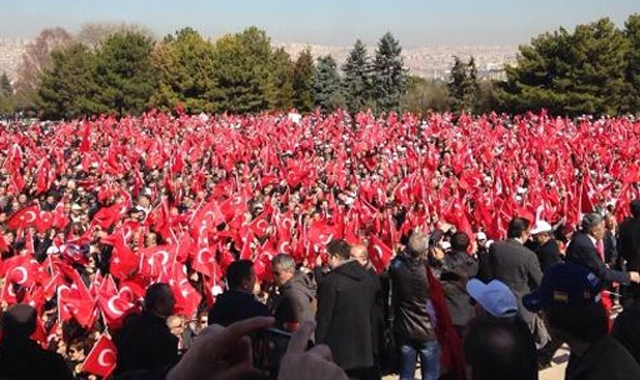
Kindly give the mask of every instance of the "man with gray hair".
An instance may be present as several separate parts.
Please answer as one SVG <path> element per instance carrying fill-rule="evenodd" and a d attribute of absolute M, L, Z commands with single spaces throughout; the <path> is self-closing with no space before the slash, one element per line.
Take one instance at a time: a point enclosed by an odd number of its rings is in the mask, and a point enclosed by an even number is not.
<path fill-rule="evenodd" d="M 585 266 L 597 276 L 602 281 L 608 284 L 615 282 L 625 285 L 629 285 L 632 283 L 640 283 L 640 274 L 636 271 L 627 272 L 614 270 L 607 267 L 605 263 L 603 238 L 605 234 L 605 221 L 603 216 L 597 213 L 589 213 L 584 216 L 581 225 L 581 231 L 574 236 L 567 249 L 566 260 Z"/>
<path fill-rule="evenodd" d="M 278 254 L 272 259 L 271 268 L 275 285 L 278 287 L 279 294 L 275 297 L 271 308 L 278 327 L 287 331 L 295 331 L 303 321 L 315 319 L 316 299 L 317 286 L 310 276 L 300 271 L 296 271 L 296 263 L 292 256 L 285 254 Z"/>
<path fill-rule="evenodd" d="M 439 375 L 440 348 L 436 339 L 434 314 L 430 299 L 430 289 L 426 272 L 426 256 L 429 246 L 429 236 L 418 232 L 411 234 L 405 251 L 399 255 L 391 262 L 389 272 L 392 285 L 392 307 L 394 315 L 394 333 L 398 347 L 400 347 L 400 380 L 414 379 L 417 356 L 420 355 L 422 380 L 436 380 Z"/>

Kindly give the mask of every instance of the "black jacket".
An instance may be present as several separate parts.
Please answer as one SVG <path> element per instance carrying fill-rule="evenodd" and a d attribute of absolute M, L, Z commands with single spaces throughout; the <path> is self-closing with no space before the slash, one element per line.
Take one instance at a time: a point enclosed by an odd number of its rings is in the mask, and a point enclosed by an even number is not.
<path fill-rule="evenodd" d="M 317 290 L 317 286 L 310 276 L 302 272 L 297 272 L 294 277 L 285 283 L 280 290 L 280 294 L 274 299 L 272 307 L 276 323 L 281 329 L 285 323 L 301 323 L 307 320 L 311 320 L 315 319 L 315 299 Z"/>
<path fill-rule="evenodd" d="M 599 256 L 594 244 L 586 233 L 578 233 L 572 239 L 567 249 L 567 253 L 566 257 L 567 261 L 574 262 L 585 266 L 589 269 L 603 281 L 608 283 L 615 282 L 625 285 L 630 285 L 630 275 L 626 272 L 618 271 L 607 268 L 605 264 Z"/>
<path fill-rule="evenodd" d="M 43 379 L 62 380 L 73 379 L 72 373 L 66 365 L 63 358 L 57 353 L 42 349 L 36 342 L 27 339 L 21 340 L 14 340 L 4 339 L 0 345 L 0 379 L 22 380 Z"/>
<path fill-rule="evenodd" d="M 619 229 L 618 250 L 619 254 L 626 262 L 626 269 L 630 271 L 640 271 L 640 218 L 634 218 L 632 219 L 628 219 L 621 223 Z"/>
<path fill-rule="evenodd" d="M 389 276 L 391 280 L 392 306 L 394 317 L 393 321 L 394 333 L 397 339 L 404 342 L 420 343 L 436 340 L 434 329 L 435 325 L 431 323 L 431 318 L 428 311 L 428 304 L 430 297 L 430 290 L 426 273 L 425 261 L 421 259 L 413 259 L 403 254 L 397 256 L 390 265 Z"/>
<path fill-rule="evenodd" d="M 628 351 L 618 342 L 610 336 L 606 335 L 590 347 L 581 357 L 571 356 L 565 372 L 565 380 L 635 380 L 640 379 L 640 367 Z"/>
<path fill-rule="evenodd" d="M 515 294 L 519 303 L 519 314 L 527 324 L 531 326 L 534 319 L 534 314 L 525 309 L 522 304 L 522 297 L 531 292 L 539 287 L 542 279 L 542 272 L 537 258 L 535 253 L 526 248 L 518 241 L 514 239 L 508 239 L 492 244 L 489 250 L 489 254 L 485 257 L 490 263 L 482 269 L 489 271 L 482 276 L 489 281 L 495 279 L 499 280 L 506 284 Z"/>
<path fill-rule="evenodd" d="M 553 266 L 558 264 L 562 261 L 558 244 L 555 239 L 550 239 L 545 243 L 537 248 L 535 252 L 540 264 L 541 269 L 544 274 L 547 270 L 547 269 Z"/>
<path fill-rule="evenodd" d="M 218 296 L 215 303 L 209 313 L 208 320 L 208 324 L 218 324 L 226 327 L 227 326 L 238 321 L 260 316 L 270 316 L 269 311 L 267 306 L 255 299 L 253 295 L 246 292 L 235 290 L 230 290 Z"/>
<path fill-rule="evenodd" d="M 635 359 L 638 364 L 640 364 L 640 340 L 637 338 L 640 337 L 640 300 L 635 300 L 633 304 L 629 305 L 625 305 L 624 309 L 616 318 L 611 332 L 611 336 L 618 340 L 629 352 Z"/>
<path fill-rule="evenodd" d="M 171 334 L 165 320 L 151 313 L 145 311 L 126 319 L 123 327 L 114 337 L 114 342 L 117 348 L 117 361 L 116 374 L 122 374 L 135 371 L 148 371 L 160 374 L 165 372 L 178 362 L 178 338 Z"/>
<path fill-rule="evenodd" d="M 441 281 L 444 289 L 448 308 L 454 325 L 459 326 L 467 325 L 470 320 L 474 317 L 474 309 L 470 302 L 470 298 L 467 292 L 446 281 Z M 468 278 L 476 277 L 478 270 L 478 263 L 476 259 L 465 252 L 461 252 L 453 251 L 445 255 L 442 273 L 455 270 L 464 272 Z"/>
<path fill-rule="evenodd" d="M 316 339 L 317 343 L 326 344 L 331 348 L 334 360 L 340 367 L 346 370 L 362 368 L 370 368 L 374 366 L 374 349 L 372 320 L 374 319 L 374 306 L 376 294 L 379 290 L 379 284 L 375 282 L 370 274 L 355 261 L 350 261 L 333 269 L 318 285 L 318 302 Z"/>

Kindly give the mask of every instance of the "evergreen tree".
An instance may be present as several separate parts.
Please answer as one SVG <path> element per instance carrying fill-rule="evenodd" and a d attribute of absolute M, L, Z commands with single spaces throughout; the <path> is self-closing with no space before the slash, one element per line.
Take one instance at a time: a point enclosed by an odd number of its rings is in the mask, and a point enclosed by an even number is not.
<path fill-rule="evenodd" d="M 239 34 L 225 36 L 216 41 L 214 52 L 214 79 L 219 87 L 215 104 L 217 112 L 246 113 L 256 113 L 268 108 L 274 101 L 267 96 L 273 92 L 273 77 L 271 72 L 274 68 L 274 58 L 269 39 L 264 31 L 251 27 Z"/>
<path fill-rule="evenodd" d="M 180 104 L 190 113 L 210 112 L 214 110 L 213 100 L 216 96 L 217 86 L 214 77 L 213 44 L 203 39 L 198 32 L 190 28 L 184 28 L 173 35 L 167 36 L 153 55 L 153 61 L 159 75 L 159 91 L 152 96 L 151 101 L 153 105 L 163 110 L 173 110 Z"/>
<path fill-rule="evenodd" d="M 0 115 L 5 114 L 10 114 L 14 112 L 14 99 L 13 88 L 9 79 L 5 71 L 0 78 Z"/>
<path fill-rule="evenodd" d="M 132 114 L 139 114 L 149 107 L 151 97 L 157 90 L 157 73 L 151 62 L 151 54 L 153 47 L 153 40 L 140 32 L 125 32 L 114 34 L 106 39 L 102 48 L 97 55 L 96 73 L 100 90 L 97 97 L 99 104 L 99 112 L 112 112 L 120 116 Z"/>
<path fill-rule="evenodd" d="M 354 113 L 363 110 L 371 98 L 371 66 L 366 48 L 362 41 L 358 39 L 349 54 L 345 64 L 343 65 L 345 93 L 349 112 Z"/>
<path fill-rule="evenodd" d="M 634 14 L 629 17 L 625 24 L 625 36 L 628 40 L 629 46 L 626 59 L 628 65 L 625 73 L 626 83 L 626 94 L 624 104 L 624 111 L 636 114 L 640 113 L 640 14 Z"/>
<path fill-rule="evenodd" d="M 545 33 L 532 40 L 531 46 L 521 46 L 517 65 L 506 68 L 507 80 L 496 89 L 496 97 L 502 108 L 512 112 L 536 111 L 546 107 L 552 114 L 573 116 L 583 114 L 616 114 L 622 111 L 625 77 L 628 65 L 629 41 L 624 35 L 607 17 L 586 25 L 578 25 L 572 34 L 562 28 L 553 33 Z"/>
<path fill-rule="evenodd" d="M 449 94 L 451 108 L 455 111 L 469 111 L 468 97 L 470 80 L 468 70 L 468 65 L 463 62 L 459 57 L 454 56 L 454 63 L 451 70 L 449 82 L 448 82 L 447 86 Z"/>
<path fill-rule="evenodd" d="M 471 57 L 467 65 L 467 82 L 465 88 L 465 95 L 464 100 L 465 108 L 475 111 L 477 107 L 477 103 L 479 99 L 480 88 L 478 78 L 477 68 L 474 57 Z"/>
<path fill-rule="evenodd" d="M 7 97 L 13 95 L 13 89 L 10 81 L 6 73 L 7 72 L 3 72 L 2 76 L 0 76 L 0 96 L 5 97 Z"/>
<path fill-rule="evenodd" d="M 294 65 L 293 78 L 293 104 L 296 109 L 301 112 L 310 112 L 313 108 L 313 81 L 314 67 L 313 58 L 310 49 L 308 48 L 301 52 Z"/>
<path fill-rule="evenodd" d="M 95 74 L 96 60 L 94 54 L 83 45 L 77 44 L 61 51 L 52 52 L 52 69 L 45 70 L 37 91 L 37 104 L 41 112 L 41 116 L 46 119 L 70 119 L 92 114 L 101 108 L 94 101 L 97 90 Z"/>
<path fill-rule="evenodd" d="M 388 32 L 380 39 L 373 64 L 373 92 L 377 105 L 378 111 L 387 111 L 398 110 L 400 103 L 407 91 L 407 70 L 404 66 L 403 60 L 401 56 L 402 49 L 398 41 Z"/>
<path fill-rule="evenodd" d="M 341 79 L 337 69 L 337 65 L 334 59 L 331 55 L 318 57 L 313 78 L 313 88 L 314 102 L 315 106 L 320 108 L 328 112 L 332 112 L 337 109 L 345 106 L 345 98 L 343 93 Z"/>
<path fill-rule="evenodd" d="M 278 48 L 273 54 L 272 61 L 270 65 L 269 76 L 267 80 L 266 95 L 269 109 L 273 110 L 286 111 L 290 110 L 293 106 L 294 90 L 293 86 L 294 76 L 294 68 L 289 55 L 283 48 Z"/>

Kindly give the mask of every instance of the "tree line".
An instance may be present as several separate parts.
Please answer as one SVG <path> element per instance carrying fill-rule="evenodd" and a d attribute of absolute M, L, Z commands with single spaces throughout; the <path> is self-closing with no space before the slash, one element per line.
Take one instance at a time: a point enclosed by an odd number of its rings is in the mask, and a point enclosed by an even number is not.
<path fill-rule="evenodd" d="M 74 118 L 103 113 L 120 115 L 137 114 L 151 108 L 169 111 L 181 108 L 190 113 L 254 113 L 270 110 L 309 112 L 317 108 L 330 112 L 339 108 L 354 112 L 371 109 L 375 112 L 404 111 L 423 113 L 430 111 L 447 111 L 477 113 L 496 111 L 519 113 L 544 109 L 555 115 L 606 114 L 640 113 L 640 15 L 634 13 L 627 20 L 622 30 L 607 18 L 577 26 L 572 32 L 563 28 L 534 37 L 529 45 L 520 46 L 516 64 L 505 66 L 506 79 L 501 81 L 479 80 L 474 58 L 464 59 L 454 56 L 448 80 L 442 83 L 410 75 L 403 62 L 400 42 L 389 32 L 381 37 L 372 56 L 358 39 L 341 67 L 331 55 L 314 58 L 308 48 L 293 58 L 283 48 L 275 49 L 265 32 L 254 27 L 210 41 L 191 28 L 182 29 L 157 41 L 148 30 L 134 25 L 87 24 L 75 37 L 61 28 L 46 29 L 28 46 L 13 87 L 5 75 L 0 76 L 0 113 L 29 109 L 46 119 Z"/>

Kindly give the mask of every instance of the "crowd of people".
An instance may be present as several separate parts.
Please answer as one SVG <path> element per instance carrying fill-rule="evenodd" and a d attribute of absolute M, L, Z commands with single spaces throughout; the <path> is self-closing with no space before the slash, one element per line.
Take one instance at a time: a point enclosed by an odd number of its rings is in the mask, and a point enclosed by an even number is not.
<path fill-rule="evenodd" d="M 413 379 L 418 358 L 423 379 L 492 379 L 537 378 L 538 369 L 547 367 L 559 345 L 568 344 L 572 353 L 566 378 L 583 379 L 598 371 L 616 379 L 639 378 L 635 298 L 640 280 L 640 205 L 637 201 L 639 123 L 631 119 L 560 119 L 542 115 L 473 117 L 436 114 L 422 120 L 410 114 L 374 117 L 370 114 L 348 115 L 338 112 L 330 115 L 190 116 L 151 112 L 137 118 L 108 118 L 62 122 L 12 122 L 0 126 L 0 226 L 2 333 L 0 348 L 0 378 L 202 378 L 216 374 L 222 378 L 250 378 L 265 369 L 250 360 L 259 329 L 272 328 L 291 337 L 277 363 L 267 363 L 272 376 L 291 377 L 378 379 L 383 372 L 399 372 L 401 379 Z M 610 326 L 608 316 L 615 303 L 626 306 L 615 327 Z"/>

